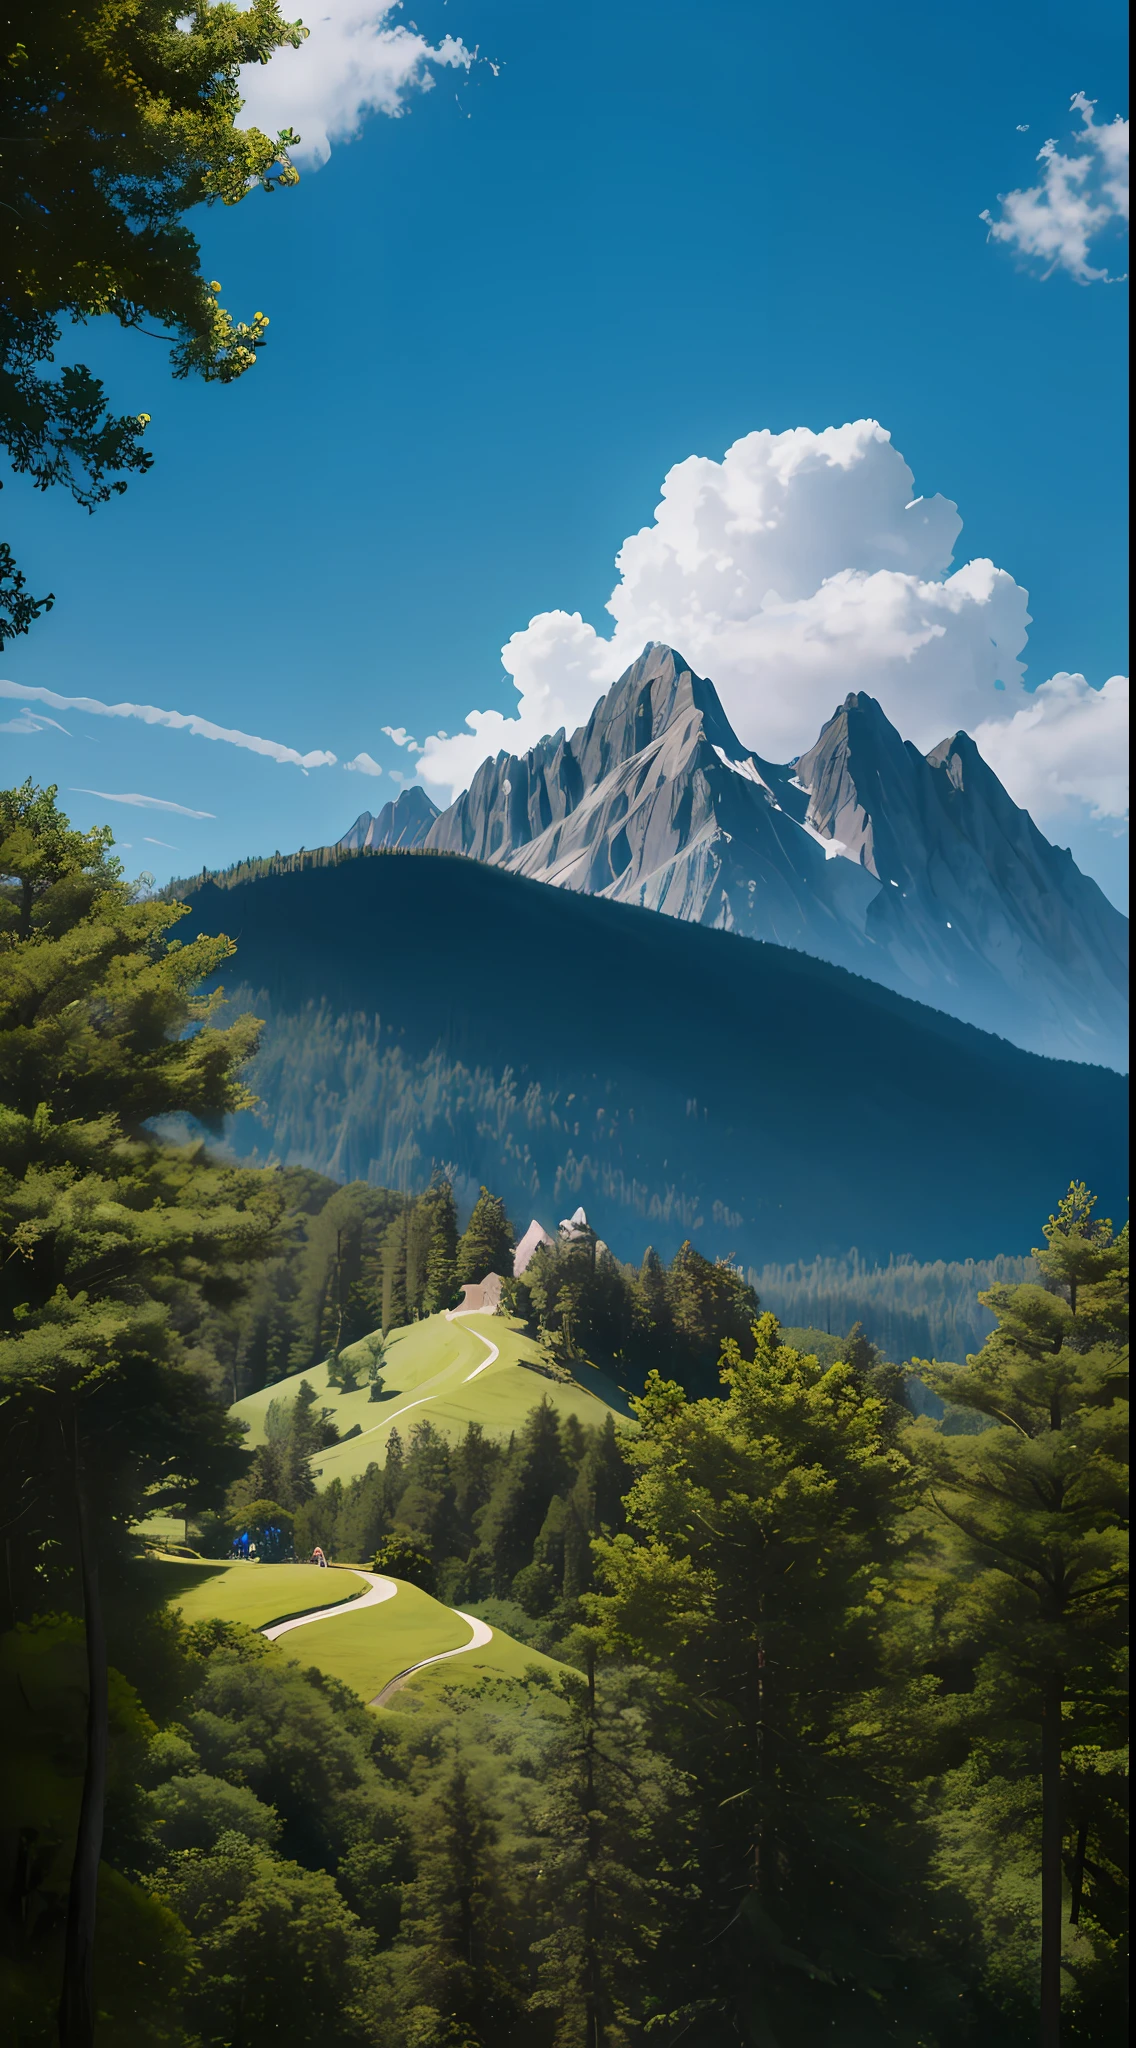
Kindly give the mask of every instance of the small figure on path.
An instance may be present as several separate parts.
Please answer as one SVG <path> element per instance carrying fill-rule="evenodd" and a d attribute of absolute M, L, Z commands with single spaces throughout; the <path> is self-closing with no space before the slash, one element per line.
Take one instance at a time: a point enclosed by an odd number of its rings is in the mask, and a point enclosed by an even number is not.
<path fill-rule="evenodd" d="M 327 1561 L 322 1548 L 317 1545 L 312 1552 L 311 1562 L 321 1568 L 327 1568 Z"/>

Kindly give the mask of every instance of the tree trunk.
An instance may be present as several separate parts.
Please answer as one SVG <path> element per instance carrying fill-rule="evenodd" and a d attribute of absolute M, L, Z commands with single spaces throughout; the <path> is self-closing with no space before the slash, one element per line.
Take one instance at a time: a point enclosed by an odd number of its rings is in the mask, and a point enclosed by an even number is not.
<path fill-rule="evenodd" d="M 1070 1925 L 1079 1926 L 1083 1892 L 1088 1835 L 1088 1823 L 1082 1820 L 1077 1833 L 1071 1884 L 1071 1900 L 1069 1918 Z"/>
<path fill-rule="evenodd" d="M 1045 1681 L 1041 1737 L 1042 1792 L 1040 2048 L 1059 2048 L 1061 2027 L 1061 1969 L 1063 1870 L 1062 1857 L 1062 1682 L 1059 1674 Z"/>
<path fill-rule="evenodd" d="M 585 2048 L 603 2048 L 605 2033 L 602 2014 L 603 1988 L 599 1952 L 599 1899 L 596 1873 L 600 1848 L 594 1770 L 596 1697 L 594 1645 L 589 1642 L 587 1652 L 587 1681 L 588 1721 L 585 1757 L 587 1820 L 587 1855 L 588 1863 L 585 1914 L 586 1983 L 585 1990 Z"/>
<path fill-rule="evenodd" d="M 104 1829 L 109 1725 L 106 1641 L 96 1553 L 76 1429 L 74 1467 L 85 1636 L 88 1691 L 85 1774 L 67 1910 L 62 1990 L 58 2016 L 60 2048 L 93 2048 L 95 2029 L 93 1974 L 98 1877 Z"/>

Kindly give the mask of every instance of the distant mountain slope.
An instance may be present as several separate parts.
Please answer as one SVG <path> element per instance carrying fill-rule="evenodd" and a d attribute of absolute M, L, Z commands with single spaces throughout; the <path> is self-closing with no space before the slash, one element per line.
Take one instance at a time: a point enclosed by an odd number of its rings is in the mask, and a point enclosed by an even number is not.
<path fill-rule="evenodd" d="M 402 790 L 396 799 L 386 804 L 376 816 L 365 810 L 337 843 L 340 848 L 350 851 L 396 849 L 412 850 L 423 843 L 431 827 L 440 815 L 438 808 L 418 784 Z"/>
<path fill-rule="evenodd" d="M 1011 800 L 965 734 L 955 734 L 925 758 L 896 732 L 875 700 L 862 692 L 849 697 L 800 761 L 778 766 L 742 748 L 711 683 L 696 676 L 672 649 L 654 643 L 599 702 L 587 724 L 568 738 L 561 730 L 521 757 L 503 754 L 482 764 L 468 790 L 431 824 L 421 843 L 498 865 L 560 887 L 600 895 L 798 948 L 1046 1054 L 1127 1067 L 1127 920 Z"/>
<path fill-rule="evenodd" d="M 265 1108 L 235 1121 L 236 1150 L 407 1188 L 422 1186 L 435 1164 L 448 1166 L 467 1192 L 484 1180 L 506 1196 L 515 1221 L 566 1214 L 582 1199 L 599 1232 L 622 1257 L 638 1257 L 647 1238 L 668 1255 L 687 1234 L 705 1250 L 755 1265 L 859 1250 L 864 1260 L 961 1258 L 1027 1249 L 1069 1178 L 1086 1177 L 1114 1208 L 1124 1200 L 1124 1081 L 1104 1069 L 1043 1060 L 797 951 L 738 943 L 725 934 L 568 891 L 548 890 L 500 868 L 423 852 L 303 860 L 227 888 L 210 881 L 182 886 L 198 929 L 230 932 L 240 948 L 232 974 L 269 1026 L 254 1078 Z"/>

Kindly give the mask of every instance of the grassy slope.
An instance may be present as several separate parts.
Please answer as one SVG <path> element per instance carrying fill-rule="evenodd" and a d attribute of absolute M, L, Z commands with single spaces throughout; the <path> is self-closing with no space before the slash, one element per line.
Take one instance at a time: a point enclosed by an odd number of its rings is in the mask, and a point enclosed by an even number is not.
<path fill-rule="evenodd" d="M 522 1679 L 533 1666 L 550 1677 L 555 1677 L 567 1668 L 556 1660 L 496 1630 L 491 1643 L 484 1648 L 430 1667 L 415 1676 L 390 1701 L 392 1707 L 408 1697 L 440 1702 L 447 1688 L 455 1686 L 472 1689 L 488 1677 Z"/>
<path fill-rule="evenodd" d="M 413 1664 L 463 1646 L 469 1639 L 469 1625 L 456 1613 L 413 1585 L 398 1580 L 399 1594 L 378 1606 L 314 1624 L 308 1629 L 290 1632 L 277 1647 L 305 1667 L 312 1665 L 352 1687 L 365 1701 L 373 1700 L 389 1680 Z M 489 1646 L 434 1667 L 455 1682 L 475 1682 L 486 1675 L 521 1677 L 528 1664 L 538 1664 L 553 1673 L 561 1667 L 496 1630 Z"/>
<path fill-rule="evenodd" d="M 337 1478 L 346 1482 L 362 1473 L 371 1461 L 383 1462 L 390 1428 L 396 1424 L 404 1441 L 417 1420 L 428 1418 L 450 1441 L 461 1437 L 470 1421 L 479 1421 L 490 1436 L 503 1437 L 522 1427 L 530 1410 L 545 1398 L 563 1415 L 574 1413 L 585 1426 L 601 1425 L 609 1409 L 624 1419 L 629 1413 L 626 1395 L 608 1378 L 583 1362 L 579 1368 L 584 1385 L 558 1383 L 526 1368 L 523 1359 L 541 1359 L 540 1347 L 525 1335 L 519 1322 L 482 1314 L 450 1321 L 440 1314 L 391 1333 L 384 1365 L 384 1399 L 371 1403 L 367 1385 L 346 1396 L 329 1387 L 325 1364 L 247 1396 L 230 1411 L 249 1424 L 249 1446 L 263 1442 L 265 1414 L 272 1398 L 291 1398 L 305 1377 L 332 1413 L 341 1433 L 361 1423 L 363 1435 L 322 1452 L 316 1470 L 322 1486 Z M 475 1332 L 499 1347 L 500 1358 L 478 1373 L 488 1354 Z M 367 1360 L 367 1340 L 343 1354 Z"/>
<path fill-rule="evenodd" d="M 158 1560 L 153 1568 L 162 1572 L 162 1585 L 187 1621 L 195 1622 L 215 1617 L 260 1628 L 300 1613 L 352 1600 L 366 1590 L 366 1583 L 351 1571 L 330 1572 L 311 1565 L 213 1564 Z"/>
<path fill-rule="evenodd" d="M 364 1582 L 348 1569 L 326 1571 L 303 1565 L 215 1564 L 156 1560 L 168 1596 L 189 1622 L 216 1617 L 260 1628 L 302 1612 L 344 1603 L 344 1615 L 288 1634 L 277 1644 L 281 1654 L 338 1678 L 369 1702 L 390 1679 L 412 1664 L 463 1645 L 469 1639 L 469 1624 L 426 1593 L 400 1580 L 398 1595 L 376 1607 L 353 1613 L 351 1602 L 365 1590 Z M 488 1675 L 520 1677 L 531 1663 L 554 1672 L 560 1668 L 554 1662 L 497 1631 L 486 1648 L 438 1667 L 460 1683 L 474 1683 Z"/>
<path fill-rule="evenodd" d="M 400 1581 L 398 1595 L 377 1606 L 291 1632 L 279 1642 L 280 1651 L 306 1667 L 312 1665 L 347 1684 L 369 1702 L 391 1678 L 415 1662 L 461 1646 L 469 1639 L 469 1624 L 420 1589 Z"/>

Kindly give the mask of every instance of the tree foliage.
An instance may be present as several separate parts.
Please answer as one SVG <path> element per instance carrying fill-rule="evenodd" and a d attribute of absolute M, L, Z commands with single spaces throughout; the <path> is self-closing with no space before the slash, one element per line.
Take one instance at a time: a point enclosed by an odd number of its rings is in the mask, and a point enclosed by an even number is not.
<path fill-rule="evenodd" d="M 455 1278 L 458 1284 L 482 1281 L 491 1271 L 505 1277 L 512 1275 L 514 1235 L 507 1216 L 504 1201 L 483 1185 L 472 1210 L 469 1223 L 456 1248 Z"/>
<path fill-rule="evenodd" d="M 542 1400 L 507 1441 L 474 1423 L 454 1442 L 422 1412 L 357 1479 L 316 1490 L 314 1461 L 336 1427 L 310 1378 L 279 1388 L 252 1457 L 223 1412 L 229 1393 L 328 1362 L 340 1385 L 384 1361 L 380 1324 L 445 1307 L 461 1265 L 452 1189 L 439 1178 L 418 1198 L 308 1173 L 236 1169 L 153 1130 L 170 1114 L 217 1126 L 247 1099 L 240 1069 L 257 1041 L 251 1018 L 221 1029 L 209 983 L 230 950 L 225 939 L 178 944 L 179 905 L 140 897 L 111 858 L 108 832 L 74 833 L 50 792 L 26 786 L 0 797 L 0 1496 L 5 1550 L 0 1647 L 0 1860 L 10 1910 L 0 1946 L 0 1997 L 20 2042 L 109 2042 L 356 2043 L 388 2048 L 629 2048 L 644 2041 L 936 2048 L 1110 2048 L 1124 2033 L 1127 1244 L 1076 1182 L 1050 1218 L 1025 1278 L 1005 1271 L 982 1296 L 994 1330 L 962 1367 L 913 1362 L 946 1414 L 909 1414 L 903 1377 L 860 1329 L 793 1344 L 736 1271 L 693 1250 L 626 1268 L 577 1227 L 508 1289 L 569 1374 L 581 1352 L 648 1375 L 633 1429 L 588 1429 Z M 215 1622 L 189 1631 L 161 1606 L 169 1567 L 143 1560 L 133 1525 L 161 1504 L 184 1510 L 224 1548 L 247 1529 L 264 1556 L 313 1547 L 395 1572 L 561 1660 L 510 1680 L 472 1660 L 436 1666 L 383 1713 L 252 1632 Z M 466 1263 L 499 1265 L 505 1206 L 484 1189 L 465 1239 Z"/>
<path fill-rule="evenodd" d="M 914 1490 L 910 1464 L 890 1445 L 885 1404 L 846 1362 L 826 1369 L 780 1342 L 776 1320 L 763 1315 L 745 1352 L 732 1340 L 724 1351 L 725 1399 L 690 1402 L 681 1386 L 653 1376 L 636 1408 L 642 1431 L 628 1451 L 639 1472 L 626 1503 L 631 1532 L 597 1546 L 603 1595 L 589 1603 L 608 1648 L 647 1663 L 659 1673 L 656 1738 L 692 1775 L 698 1798 L 698 1899 L 672 1948 L 671 2012 L 695 2041 L 812 2039 L 832 2030 L 845 2043 L 900 2041 L 957 1995 L 907 1900 L 920 1857 L 884 1730 L 865 1703 L 890 1678 L 888 1610 Z"/>
<path fill-rule="evenodd" d="M 200 1145 L 173 1149 L 151 1134 L 150 1120 L 175 1112 L 215 1123 L 248 1098 L 237 1072 L 256 1044 L 252 1018 L 219 1030 L 196 987 L 232 950 L 227 939 L 176 944 L 174 907 L 137 898 L 108 854 L 110 832 L 75 833 L 48 791 L 25 786 L 0 796 L 0 1075 L 0 1488 L 8 1563 L 3 1599 L 13 1620 L 55 1601 L 84 1615 L 87 1670 L 87 1756 L 70 1885 L 60 2033 L 65 2048 L 89 2042 L 94 2024 L 94 1939 L 109 1752 L 108 1655 L 103 1587 L 129 1576 L 129 1525 L 162 1504 L 212 1507 L 242 1465 L 237 1434 L 187 1360 L 185 1338 L 207 1303 L 233 1297 L 242 1266 L 270 1245 L 278 1207 L 259 1174 L 213 1165 Z"/>
<path fill-rule="evenodd" d="M 1128 1233 L 1094 1216 L 1095 1200 L 1075 1182 L 1044 1229 L 1046 1243 L 1032 1254 L 1044 1284 L 996 1285 L 982 1296 L 997 1327 L 963 1369 L 926 1366 L 923 1374 L 941 1395 L 988 1418 L 993 1426 L 974 1436 L 920 1433 L 917 1442 L 950 1591 L 949 1622 L 955 1650 L 973 1669 L 973 1688 L 958 1711 L 974 1745 L 969 1776 L 971 1817 L 982 1816 L 985 1837 L 1014 1841 L 1014 1863 L 1041 1879 L 1015 1900 L 1008 1966 L 998 1973 L 1003 1989 L 1040 2006 L 1043 2048 L 1056 2048 L 1061 2028 L 1062 1978 L 1078 1991 L 1083 2023 L 1105 2027 L 1117 2017 L 1120 1989 L 1117 1972 L 1126 1926 L 1125 1728 L 1126 1724 Z"/>
<path fill-rule="evenodd" d="M 12 467 L 42 490 L 59 485 L 88 512 L 151 465 L 142 440 L 150 416 L 112 413 L 101 381 L 81 362 L 53 372 L 63 320 L 81 324 L 103 314 L 136 331 L 153 321 L 171 339 L 173 373 L 229 382 L 252 367 L 269 325 L 263 312 L 236 321 L 219 303 L 220 284 L 201 275 L 199 246 L 185 216 L 200 204 L 236 204 L 255 188 L 270 192 L 298 181 L 287 151 L 298 139 L 289 129 L 272 138 L 239 124 L 241 65 L 267 62 L 280 47 L 297 47 L 308 31 L 282 18 L 277 0 L 255 0 L 245 9 L 217 0 L 19 0 L 7 9 L 0 83 L 0 199 L 6 220 L 0 262 L 0 439 Z M 27 628 L 52 599 L 32 600 L 6 551 L 7 604 L 0 614 L 0 641 Z"/>

